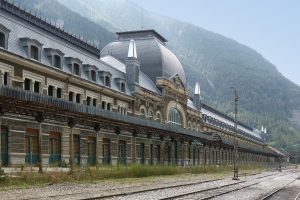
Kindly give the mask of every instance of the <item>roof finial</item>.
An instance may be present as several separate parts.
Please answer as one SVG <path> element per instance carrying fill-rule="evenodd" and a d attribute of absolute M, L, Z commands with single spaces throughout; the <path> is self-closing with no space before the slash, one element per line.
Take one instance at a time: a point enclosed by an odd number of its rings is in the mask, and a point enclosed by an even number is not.
<path fill-rule="evenodd" d="M 137 58 L 137 54 L 135 41 L 132 39 L 131 38 L 129 45 L 128 52 L 128 56 L 126 57 L 131 58 Z"/>
<path fill-rule="evenodd" d="M 200 85 L 198 81 L 197 81 L 195 85 L 195 90 L 194 94 L 196 94 L 200 95 Z"/>

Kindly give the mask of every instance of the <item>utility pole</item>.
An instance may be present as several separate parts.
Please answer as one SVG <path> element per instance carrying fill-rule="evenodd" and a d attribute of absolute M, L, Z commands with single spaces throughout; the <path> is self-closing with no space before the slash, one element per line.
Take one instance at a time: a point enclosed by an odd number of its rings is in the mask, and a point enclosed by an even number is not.
<path fill-rule="evenodd" d="M 233 171 L 234 173 L 233 180 L 239 180 L 238 175 L 238 149 L 237 130 L 237 117 L 238 107 L 237 109 L 239 98 L 238 93 L 235 87 L 232 87 L 230 88 L 234 90 L 234 95 L 235 95 L 234 99 L 235 107 L 234 128 L 234 167 Z"/>

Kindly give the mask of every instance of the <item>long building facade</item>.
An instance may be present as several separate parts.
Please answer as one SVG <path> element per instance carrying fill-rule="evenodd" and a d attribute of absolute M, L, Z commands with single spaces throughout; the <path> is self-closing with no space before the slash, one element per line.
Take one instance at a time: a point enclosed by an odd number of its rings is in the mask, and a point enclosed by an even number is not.
<path fill-rule="evenodd" d="M 234 119 L 201 102 L 200 86 L 197 82 L 193 97 L 188 96 L 186 76 L 180 61 L 166 46 L 167 40 L 154 30 L 145 30 L 122 32 L 117 33 L 118 38 L 104 47 L 101 51 L 95 46 L 31 14 L 4 0 L 0 0 L 0 86 L 1 164 L 11 166 L 26 164 L 56 165 L 61 163 L 82 165 L 109 164 L 113 165 L 134 163 L 145 164 L 202 165 L 231 165 L 233 161 L 233 145 L 236 134 L 238 142 L 239 163 L 275 165 L 282 155 L 271 148 L 261 139 L 260 132 L 240 122 L 235 134 Z"/>

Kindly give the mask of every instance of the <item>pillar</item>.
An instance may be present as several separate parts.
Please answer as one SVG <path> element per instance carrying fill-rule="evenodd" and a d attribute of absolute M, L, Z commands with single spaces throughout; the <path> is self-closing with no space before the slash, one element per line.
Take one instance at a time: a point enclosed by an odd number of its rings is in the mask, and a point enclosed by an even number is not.
<path fill-rule="evenodd" d="M 70 128 L 70 163 L 69 161 L 70 165 L 70 173 L 73 173 L 74 169 L 74 140 L 73 142 L 74 138 L 73 131 L 74 131 L 73 129 L 75 125 L 75 121 L 72 119 L 71 118 L 68 124 L 68 125 Z"/>
<path fill-rule="evenodd" d="M 134 130 L 131 138 L 131 153 L 132 163 L 136 163 L 136 138 L 137 134 L 136 130 Z"/>
<path fill-rule="evenodd" d="M 162 165 L 163 165 L 165 160 L 165 142 L 163 136 L 161 136 L 160 139 L 161 143 L 160 152 L 160 160 L 161 158 L 160 163 Z"/>

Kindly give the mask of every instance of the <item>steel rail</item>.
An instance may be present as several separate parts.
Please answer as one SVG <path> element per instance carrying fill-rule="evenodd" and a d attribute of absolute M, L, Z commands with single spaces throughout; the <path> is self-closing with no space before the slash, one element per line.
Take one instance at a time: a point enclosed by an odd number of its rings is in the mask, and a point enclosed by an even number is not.
<path fill-rule="evenodd" d="M 229 187 L 235 185 L 242 184 L 240 183 L 244 183 L 247 181 L 240 181 L 238 182 L 221 186 L 212 188 L 204 189 L 196 191 L 186 193 L 165 198 L 161 198 L 160 200 L 168 200 L 175 199 L 192 195 L 209 191 L 217 190 L 222 188 Z M 270 175 L 260 177 L 253 179 L 252 180 L 264 178 L 270 176 L 275 176 L 267 179 L 265 179 L 259 182 L 250 184 L 242 187 L 227 191 L 216 194 L 203 198 L 202 199 L 204 200 L 209 199 L 226 194 L 232 192 L 243 189 L 250 186 L 258 184 L 264 181 L 269 180 L 286 175 L 286 173 L 283 174 L 279 176 L 276 176 L 278 173 Z"/>

